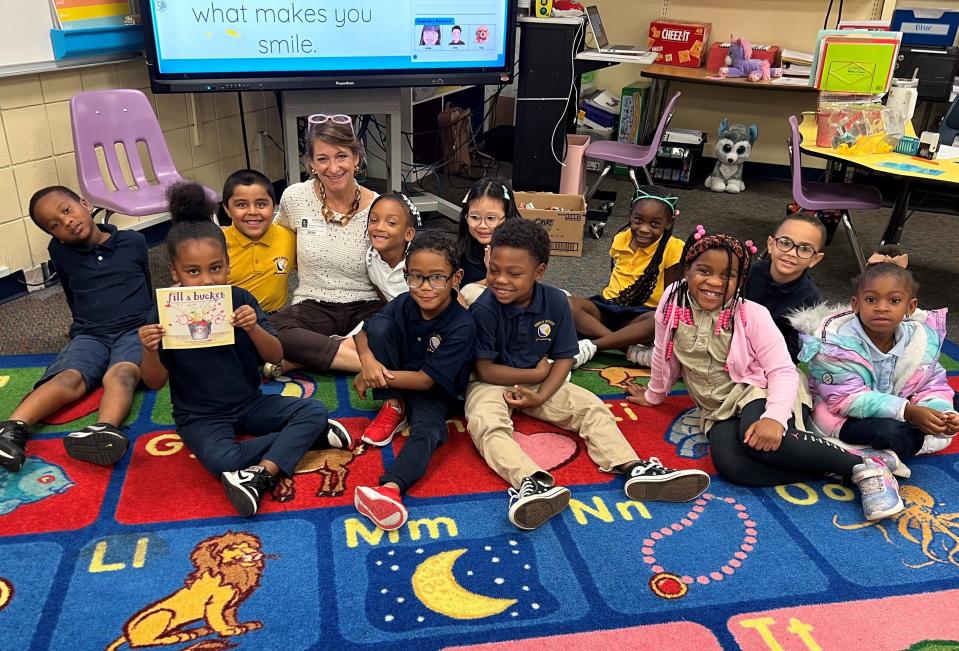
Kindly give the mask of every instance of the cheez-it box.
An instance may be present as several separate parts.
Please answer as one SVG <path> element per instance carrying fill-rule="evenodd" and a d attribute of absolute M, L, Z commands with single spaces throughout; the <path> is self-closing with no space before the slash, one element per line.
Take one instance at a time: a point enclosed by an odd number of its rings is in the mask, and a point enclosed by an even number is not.
<path fill-rule="evenodd" d="M 706 49 L 711 23 L 691 22 L 664 19 L 651 21 L 650 26 L 647 50 L 659 53 L 656 63 L 696 68 L 701 66 Z"/>

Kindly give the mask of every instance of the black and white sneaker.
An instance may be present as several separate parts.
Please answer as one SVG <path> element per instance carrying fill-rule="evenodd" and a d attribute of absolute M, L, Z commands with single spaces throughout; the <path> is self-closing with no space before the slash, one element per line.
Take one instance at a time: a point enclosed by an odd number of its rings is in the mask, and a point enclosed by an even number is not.
<path fill-rule="evenodd" d="M 537 528 L 566 508 L 572 495 L 567 488 L 553 484 L 548 485 L 530 476 L 524 478 L 518 490 L 510 488 L 508 492 L 510 499 L 508 516 L 510 521 L 520 529 L 532 530 Z"/>
<path fill-rule="evenodd" d="M 261 466 L 255 465 L 242 470 L 225 472 L 221 476 L 221 481 L 231 502 L 239 514 L 245 517 L 250 517 L 256 514 L 262 497 L 273 489 L 275 483 L 274 479 L 266 469 Z"/>
<path fill-rule="evenodd" d="M 106 466 L 113 465 L 124 455 L 130 442 L 119 429 L 107 423 L 97 423 L 67 435 L 63 440 L 65 449 L 69 456 L 84 461 Z"/>
<path fill-rule="evenodd" d="M 326 433 L 320 438 L 325 438 L 328 447 L 343 449 L 351 449 L 353 441 L 351 436 L 345 426 L 339 422 L 333 419 L 328 419 L 329 424 Z"/>
<path fill-rule="evenodd" d="M 624 488 L 628 498 L 639 501 L 653 501 L 684 502 L 692 500 L 701 495 L 708 487 L 710 483 L 709 475 L 703 471 L 692 469 L 677 470 L 664 467 L 657 457 L 652 457 L 647 461 L 641 460 L 630 469 Z"/>
<path fill-rule="evenodd" d="M 19 472 L 25 462 L 25 447 L 30 434 L 29 428 L 23 421 L 13 420 L 0 421 L 0 466 L 11 472 Z"/>

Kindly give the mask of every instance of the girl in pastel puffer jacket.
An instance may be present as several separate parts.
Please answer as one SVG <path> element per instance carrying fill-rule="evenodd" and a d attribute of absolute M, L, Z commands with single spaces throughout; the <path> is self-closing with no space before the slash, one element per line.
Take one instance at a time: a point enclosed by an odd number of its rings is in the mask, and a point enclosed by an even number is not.
<path fill-rule="evenodd" d="M 910 272 L 894 264 L 880 263 L 869 267 L 854 280 L 854 293 L 849 308 L 833 308 L 823 305 L 799 312 L 790 320 L 801 334 L 804 346 L 799 359 L 809 363 L 809 387 L 814 400 L 813 420 L 818 432 L 847 443 L 894 451 L 901 459 L 946 448 L 959 428 L 959 416 L 953 406 L 953 391 L 947 382 L 945 371 L 938 361 L 945 334 L 946 310 L 921 311 L 916 309 L 918 287 Z"/>

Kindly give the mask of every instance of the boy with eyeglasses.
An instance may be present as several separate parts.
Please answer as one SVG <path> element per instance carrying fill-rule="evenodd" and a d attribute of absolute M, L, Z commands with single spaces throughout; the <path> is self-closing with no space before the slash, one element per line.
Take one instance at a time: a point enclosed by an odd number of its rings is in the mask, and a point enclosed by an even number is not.
<path fill-rule="evenodd" d="M 799 335 L 787 318 L 792 312 L 818 304 L 821 300 L 819 291 L 808 271 L 819 263 L 824 256 L 823 248 L 826 240 L 826 228 L 815 216 L 800 213 L 788 216 L 780 223 L 775 232 L 767 241 L 768 254 L 754 266 L 749 276 L 745 294 L 747 299 L 760 304 L 767 308 L 786 341 L 788 350 L 793 362 L 797 363 L 801 345 Z"/>
<path fill-rule="evenodd" d="M 407 251 L 405 277 L 409 291 L 398 296 L 367 321 L 355 339 L 362 367 L 353 384 L 362 398 L 372 388 L 373 398 L 385 400 L 376 417 L 365 430 L 361 440 L 370 445 L 385 446 L 410 423 L 410 435 L 376 487 L 361 486 L 356 489 L 354 503 L 358 511 L 384 530 L 393 530 L 403 525 L 408 517 L 400 496 L 425 474 L 432 454 L 447 438 L 447 416 L 460 401 L 466 389 L 475 353 L 476 329 L 473 317 L 455 298 L 455 288 L 464 273 L 458 267 L 453 243 L 437 233 L 424 233 L 414 238 Z"/>

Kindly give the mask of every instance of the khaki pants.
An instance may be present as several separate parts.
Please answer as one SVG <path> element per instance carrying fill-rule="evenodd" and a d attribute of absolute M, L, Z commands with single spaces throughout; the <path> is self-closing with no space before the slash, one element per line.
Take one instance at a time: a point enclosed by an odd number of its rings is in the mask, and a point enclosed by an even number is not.
<path fill-rule="evenodd" d="M 608 408 L 596 395 L 567 381 L 547 401 L 537 408 L 521 410 L 526 414 L 579 434 L 585 442 L 588 453 L 602 470 L 609 471 L 619 465 L 636 461 L 638 457 L 624 437 Z M 544 471 L 525 453 L 512 437 L 513 425 L 511 418 L 512 409 L 506 404 L 503 395 L 508 387 L 478 382 L 470 383 L 467 390 L 465 408 L 469 431 L 475 446 L 490 467 L 513 487 L 518 488 L 525 477 Z M 534 391 L 539 385 L 530 385 Z"/>

